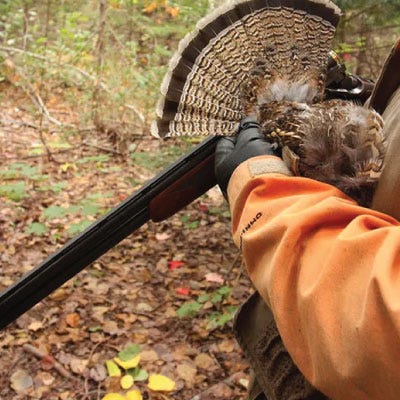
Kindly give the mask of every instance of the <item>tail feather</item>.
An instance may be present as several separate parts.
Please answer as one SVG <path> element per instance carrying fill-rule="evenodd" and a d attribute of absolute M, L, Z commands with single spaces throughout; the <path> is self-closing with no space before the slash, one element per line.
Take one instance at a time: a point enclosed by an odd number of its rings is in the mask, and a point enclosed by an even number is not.
<path fill-rule="evenodd" d="M 331 48 L 331 42 L 341 11 L 329 0 L 230 0 L 200 21 L 194 31 L 186 36 L 180 43 L 178 51 L 171 61 L 162 86 L 162 96 L 157 107 L 158 120 L 153 124 L 152 131 L 155 136 L 210 134 L 225 134 L 220 130 L 228 125 L 224 121 L 236 124 L 248 111 L 254 111 L 260 103 L 276 100 L 276 96 L 282 96 L 282 90 L 287 92 L 283 97 L 298 96 L 297 87 L 304 91 L 304 85 L 310 85 L 310 90 L 304 96 L 311 102 L 321 98 L 323 91 L 327 56 Z M 211 124 L 208 132 L 206 122 L 202 123 L 196 119 L 190 124 L 191 118 L 202 117 Z M 282 80 L 289 82 L 289 87 L 283 89 L 278 83 Z"/>

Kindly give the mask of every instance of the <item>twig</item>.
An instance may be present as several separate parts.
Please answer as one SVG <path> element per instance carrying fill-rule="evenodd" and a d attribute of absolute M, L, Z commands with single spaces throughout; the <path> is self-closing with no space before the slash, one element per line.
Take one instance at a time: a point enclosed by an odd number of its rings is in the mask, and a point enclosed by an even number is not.
<path fill-rule="evenodd" d="M 11 120 L 0 120 L 0 124 L 1 126 L 16 125 L 23 127 L 27 127 L 32 128 L 36 130 L 40 129 L 39 128 L 38 126 L 32 123 L 27 122 L 23 121 Z"/>
<path fill-rule="evenodd" d="M 227 378 L 220 382 L 213 385 L 209 387 L 204 391 L 199 394 L 196 395 L 189 400 L 204 400 L 215 396 L 212 396 L 214 387 L 221 384 L 224 384 L 230 387 L 230 388 L 234 388 L 235 386 L 234 379 L 234 375 L 232 376 Z"/>
<path fill-rule="evenodd" d="M 118 37 L 116 33 L 110 24 L 106 20 L 106 26 L 109 31 L 114 38 L 118 45 L 121 49 L 126 49 L 126 47 L 121 41 Z"/>
<path fill-rule="evenodd" d="M 84 383 L 84 389 L 85 393 L 82 398 L 81 400 L 85 400 L 88 398 L 89 394 L 89 390 L 88 385 L 89 376 L 88 374 L 85 378 Z M 104 344 L 104 342 L 100 342 L 93 346 L 88 359 L 88 364 L 90 364 L 92 360 L 94 353 L 99 346 L 103 344 Z M 107 338 L 106 342 L 108 340 Z"/>
<path fill-rule="evenodd" d="M 225 274 L 224 279 L 224 281 L 227 281 L 229 276 L 233 270 L 236 265 L 237 261 L 240 259 L 241 255 L 242 254 L 240 250 L 239 250 L 229 269 Z"/>
<path fill-rule="evenodd" d="M 22 77 L 27 89 L 24 85 L 20 85 L 24 91 L 30 98 L 34 105 L 38 108 L 42 115 L 44 115 L 48 120 L 50 122 L 58 126 L 64 125 L 59 121 L 53 117 L 51 115 L 44 103 L 41 97 L 34 88 L 25 75 L 22 71 L 21 68 L 15 67 L 18 74 Z"/>
<path fill-rule="evenodd" d="M 52 60 L 47 57 L 21 49 L 7 46 L 0 46 L 0 50 L 9 53 L 13 53 L 24 54 L 31 57 L 57 65 L 61 67 L 65 67 L 74 70 L 80 74 L 84 77 L 92 81 L 96 85 L 109 94 L 112 95 L 112 91 L 102 82 L 98 82 L 98 78 L 94 76 L 85 71 L 80 68 L 68 63 L 61 63 L 57 61 Z M 133 105 L 128 104 L 124 104 L 123 107 L 128 109 L 134 112 L 143 125 L 145 122 L 145 118 L 143 114 Z"/>
<path fill-rule="evenodd" d="M 76 380 L 76 378 L 72 376 L 72 374 L 68 371 L 58 362 L 50 355 L 46 352 L 39 349 L 33 346 L 28 344 L 24 344 L 23 346 L 23 350 L 29 353 L 42 360 L 43 359 L 50 362 L 55 370 L 62 376 L 68 379 Z"/>
<path fill-rule="evenodd" d="M 90 143 L 86 142 L 81 143 L 85 146 L 95 148 L 102 151 L 111 153 L 122 156 L 123 154 L 120 152 L 111 148 L 107 148 Z"/>

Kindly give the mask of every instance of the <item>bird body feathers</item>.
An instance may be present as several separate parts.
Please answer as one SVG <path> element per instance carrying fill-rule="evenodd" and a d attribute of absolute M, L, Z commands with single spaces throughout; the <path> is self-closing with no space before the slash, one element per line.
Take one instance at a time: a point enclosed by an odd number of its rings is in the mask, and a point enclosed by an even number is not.
<path fill-rule="evenodd" d="M 195 30 L 181 41 L 178 51 L 172 59 L 161 89 L 162 96 L 157 107 L 157 120 L 152 127 L 152 133 L 157 136 L 204 135 L 235 135 L 241 119 L 248 115 L 255 115 L 260 123 L 262 132 L 284 149 L 283 153 L 294 173 L 333 184 L 364 205 L 369 205 L 382 167 L 384 151 L 382 136 L 382 121 L 379 115 L 372 110 L 341 100 L 324 100 L 327 63 L 336 27 L 341 11 L 331 0 L 231 0 L 200 21 Z"/>

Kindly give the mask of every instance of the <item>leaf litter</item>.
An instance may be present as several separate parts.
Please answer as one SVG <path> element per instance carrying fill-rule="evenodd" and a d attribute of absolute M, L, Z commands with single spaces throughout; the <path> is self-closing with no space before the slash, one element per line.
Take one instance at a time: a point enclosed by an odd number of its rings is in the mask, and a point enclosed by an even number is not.
<path fill-rule="evenodd" d="M 149 222 L 56 291 L 0 333 L 0 396 L 2 400 L 25 398 L 62 400 L 75 399 L 88 400 L 102 398 L 111 399 L 176 399 L 183 400 L 195 398 L 242 399 L 245 395 L 245 385 L 248 380 L 248 365 L 232 334 L 232 312 L 251 292 L 251 287 L 239 263 L 235 263 L 237 252 L 230 235 L 229 212 L 220 192 L 215 188 L 168 220 L 157 224 Z M 0 290 L 37 265 L 79 231 L 130 195 L 144 183 L 143 176 L 153 176 L 156 171 L 143 171 L 122 157 L 102 157 L 102 167 L 98 168 L 96 160 L 105 153 L 95 148 L 82 146 L 78 134 L 69 139 L 68 150 L 57 153 L 57 163 L 49 161 L 46 156 L 30 157 L 30 149 L 38 144 L 37 132 L 30 128 L 14 126 L 5 135 L 0 131 L 0 146 L 8 151 L 0 161 L 0 171 L 8 171 L 17 158 L 16 172 L 30 176 L 7 181 L 8 185 L 15 183 L 17 192 L 0 193 L 2 204 L 0 212 Z M 161 154 L 168 145 L 145 136 L 140 143 L 141 149 Z M 5 102 L 2 110 L 8 119 L 29 119 L 29 115 L 17 108 Z M 232 378 L 241 373 L 241 379 Z"/>

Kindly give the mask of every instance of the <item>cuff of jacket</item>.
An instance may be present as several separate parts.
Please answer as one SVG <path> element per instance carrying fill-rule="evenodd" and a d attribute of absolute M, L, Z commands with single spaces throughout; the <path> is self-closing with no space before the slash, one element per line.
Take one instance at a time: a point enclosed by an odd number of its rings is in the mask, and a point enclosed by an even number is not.
<path fill-rule="evenodd" d="M 262 175 L 268 174 L 292 176 L 291 172 L 283 160 L 276 156 L 266 155 L 268 156 L 259 156 L 248 159 L 236 168 L 232 175 L 228 185 L 228 199 L 232 200 L 236 199 L 244 185 L 249 181 Z"/>

